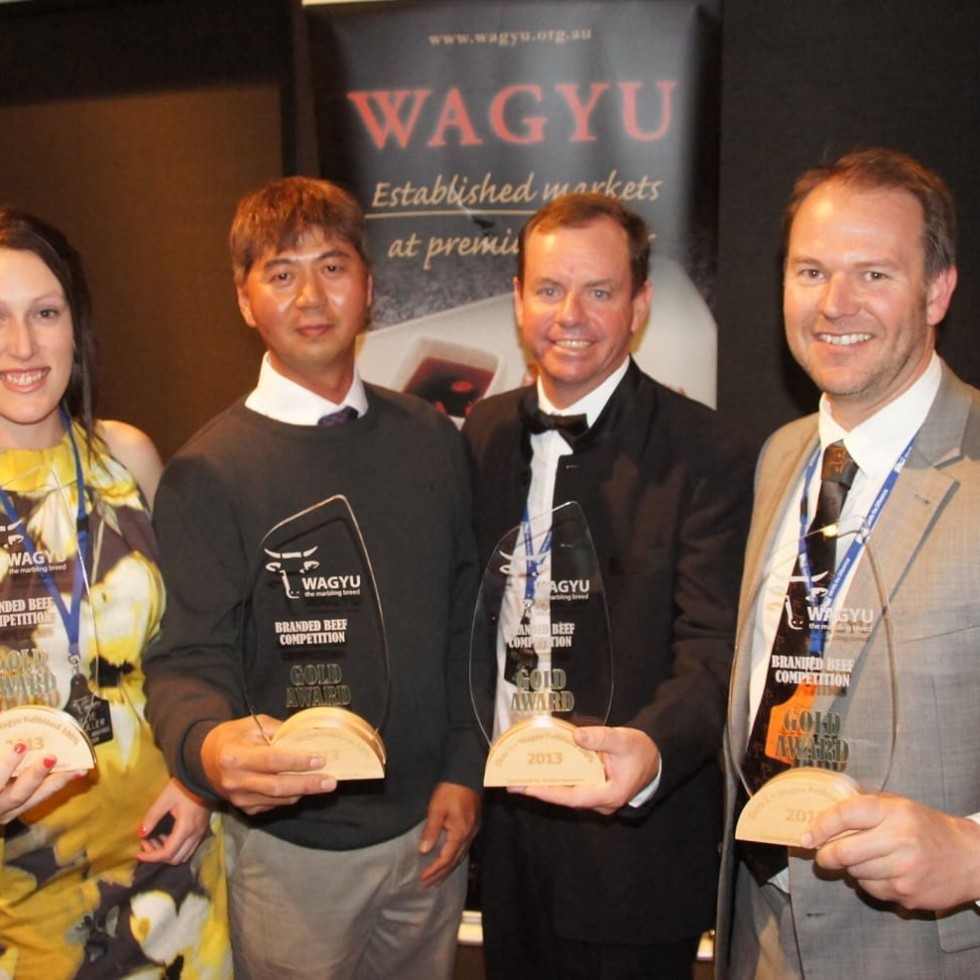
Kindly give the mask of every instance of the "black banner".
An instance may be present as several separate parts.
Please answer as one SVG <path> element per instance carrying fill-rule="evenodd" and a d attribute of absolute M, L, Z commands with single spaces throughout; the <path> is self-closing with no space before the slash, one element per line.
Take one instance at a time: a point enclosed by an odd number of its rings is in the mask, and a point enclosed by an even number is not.
<path fill-rule="evenodd" d="M 374 329 L 364 338 L 359 361 L 365 378 L 424 395 L 459 419 L 474 398 L 518 385 L 527 375 L 513 320 L 511 293 L 518 234 L 527 217 L 551 199 L 569 190 L 595 190 L 615 196 L 647 218 L 654 233 L 654 298 L 650 324 L 634 346 L 637 359 L 650 374 L 713 406 L 715 399 L 717 329 L 708 307 L 714 264 L 717 170 L 719 4 L 714 0 L 648 0 L 454 3 L 432 2 L 307 7 L 322 175 L 350 187 L 368 213 L 375 275 Z"/>

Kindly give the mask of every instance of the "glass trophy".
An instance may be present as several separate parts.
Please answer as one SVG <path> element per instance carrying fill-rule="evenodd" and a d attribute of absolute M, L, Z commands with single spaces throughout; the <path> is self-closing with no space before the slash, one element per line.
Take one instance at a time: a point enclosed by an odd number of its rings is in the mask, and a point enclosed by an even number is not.
<path fill-rule="evenodd" d="M 573 501 L 522 523 L 502 537 L 489 559 L 478 597 L 471 634 L 470 691 L 478 721 L 490 748 L 484 779 L 484 786 L 566 785 L 602 784 L 606 778 L 598 753 L 577 747 L 571 736 L 577 726 L 606 724 L 614 687 L 609 622 L 599 563 L 582 509 Z"/>
<path fill-rule="evenodd" d="M 84 493 L 80 500 L 76 483 L 60 481 L 55 471 L 45 467 L 23 472 L 0 488 L 0 740 L 6 752 L 19 743 L 27 747 L 13 777 L 42 757 L 53 756 L 57 760 L 50 772 L 90 770 L 97 764 L 93 746 L 113 736 L 108 703 L 98 695 L 98 656 L 88 584 L 88 522 Z"/>
<path fill-rule="evenodd" d="M 807 574 L 800 564 L 798 543 L 778 554 L 755 589 L 750 609 L 776 632 L 765 680 L 755 651 L 743 660 L 742 675 L 731 687 L 728 725 L 729 751 L 747 798 L 734 833 L 739 840 L 795 846 L 814 818 L 838 802 L 860 792 L 877 792 L 885 787 L 891 767 L 896 734 L 897 676 L 894 668 L 892 626 L 880 568 L 874 554 L 873 536 L 864 522 L 849 527 L 844 523 L 808 533 L 805 539 L 809 555 L 836 541 L 837 576 Z M 757 723 L 749 726 L 749 706 L 745 699 L 750 671 L 755 699 L 762 690 Z M 852 691 L 859 684 L 864 684 L 861 711 L 853 710 Z M 790 577 L 791 588 L 777 593 L 769 587 L 770 575 L 779 583 Z"/>
<path fill-rule="evenodd" d="M 253 716 L 263 713 L 284 721 L 267 740 L 272 744 L 310 752 L 324 760 L 322 772 L 339 780 L 383 779 L 386 754 L 379 732 L 387 711 L 389 688 L 388 654 L 385 627 L 374 576 L 359 526 L 347 498 L 337 494 L 278 523 L 264 535 L 254 574 L 250 608 L 244 611 L 242 658 L 246 696 Z"/>

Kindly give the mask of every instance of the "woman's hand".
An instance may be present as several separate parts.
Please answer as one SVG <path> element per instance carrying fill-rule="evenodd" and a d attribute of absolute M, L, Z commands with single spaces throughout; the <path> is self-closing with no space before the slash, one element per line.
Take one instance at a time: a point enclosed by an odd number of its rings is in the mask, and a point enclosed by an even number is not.
<path fill-rule="evenodd" d="M 141 838 L 140 849 L 136 856 L 137 860 L 148 863 L 165 863 L 177 865 L 187 861 L 193 854 L 208 830 L 211 812 L 211 808 L 175 779 L 171 779 L 144 816 L 139 832 Z"/>
<path fill-rule="evenodd" d="M 14 778 L 13 773 L 22 760 L 27 746 L 21 742 L 10 748 L 0 760 L 0 824 L 4 825 L 53 796 L 76 778 L 80 778 L 85 774 L 75 771 L 50 773 L 57 760 L 52 754 L 36 760 Z"/>

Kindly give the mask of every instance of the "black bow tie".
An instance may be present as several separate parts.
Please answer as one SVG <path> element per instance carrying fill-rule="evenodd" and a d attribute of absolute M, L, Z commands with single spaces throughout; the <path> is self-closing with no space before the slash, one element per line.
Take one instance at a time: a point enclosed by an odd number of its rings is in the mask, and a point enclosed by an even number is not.
<path fill-rule="evenodd" d="M 548 431 L 558 431 L 570 445 L 574 445 L 574 440 L 586 433 L 589 428 L 586 414 L 566 415 L 559 415 L 543 412 L 539 407 L 522 406 L 522 419 L 528 431 L 535 435 Z"/>

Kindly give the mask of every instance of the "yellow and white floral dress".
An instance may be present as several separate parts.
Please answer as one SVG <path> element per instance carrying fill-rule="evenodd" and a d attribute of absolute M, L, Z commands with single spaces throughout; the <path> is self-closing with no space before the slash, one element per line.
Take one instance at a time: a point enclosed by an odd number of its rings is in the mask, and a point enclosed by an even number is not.
<path fill-rule="evenodd" d="M 219 839 L 210 833 L 189 861 L 179 866 L 135 861 L 142 817 L 170 779 L 145 718 L 141 652 L 158 629 L 164 602 L 163 584 L 155 562 L 155 543 L 148 515 L 134 479 L 97 438 L 89 453 L 84 432 L 75 424 L 74 435 L 82 461 L 89 532 L 87 583 L 80 600 L 79 668 L 93 692 L 108 701 L 113 736 L 96 747 L 97 767 L 52 798 L 0 830 L 0 978 L 150 977 L 213 978 L 231 976 L 224 873 Z M 0 451 L 0 481 L 17 513 L 0 510 L 0 709 L 32 702 L 63 708 L 68 701 L 72 671 L 64 622 L 50 595 L 53 586 L 70 609 L 75 561 L 78 554 L 76 472 L 71 442 L 67 433 L 58 446 L 44 450 Z"/>

